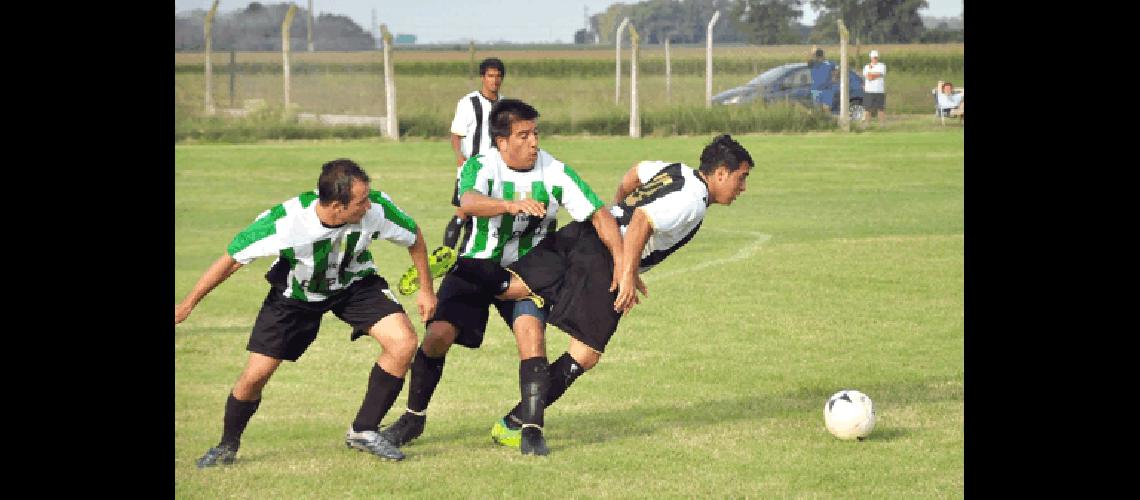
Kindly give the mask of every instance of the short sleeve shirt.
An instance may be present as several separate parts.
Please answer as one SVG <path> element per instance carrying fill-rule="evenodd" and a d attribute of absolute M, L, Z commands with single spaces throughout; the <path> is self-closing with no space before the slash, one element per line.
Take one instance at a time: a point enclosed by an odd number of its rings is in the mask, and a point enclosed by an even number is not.
<path fill-rule="evenodd" d="M 643 161 L 636 166 L 640 185 L 620 203 L 612 208 L 611 212 L 617 220 L 624 238 L 635 209 L 640 208 L 645 212 L 653 231 L 642 252 L 638 272 L 646 272 L 682 246 L 688 243 L 700 227 L 708 207 L 708 186 L 692 168 L 680 163 L 668 163 L 661 161 Z"/>
<path fill-rule="evenodd" d="M 289 266 L 284 296 L 308 302 L 322 301 L 343 290 L 359 279 L 378 272 L 368 247 L 373 240 L 381 239 L 409 248 L 416 240 L 416 223 L 394 203 L 386 193 L 374 190 L 370 192 L 371 205 L 360 222 L 333 227 L 326 226 L 319 220 L 315 209 L 318 202 L 318 193 L 314 190 L 297 196 L 261 213 L 249 226 L 234 237 L 226 250 L 229 255 L 243 265 L 261 257 L 276 256 L 278 261 L 284 261 Z"/>
<path fill-rule="evenodd" d="M 478 140 L 480 145 L 479 152 L 485 152 L 491 148 L 491 135 L 489 129 L 489 114 L 494 103 L 483 96 L 480 91 L 474 91 L 462 97 L 458 102 L 454 117 L 449 131 L 456 135 L 462 136 L 461 145 L 461 151 L 465 157 L 470 157 L 473 149 L 474 141 Z M 482 112 L 482 127 L 478 138 L 474 137 L 477 123 L 475 112 L 471 97 L 476 97 L 481 102 Z M 499 95 L 500 101 L 503 95 Z"/>
<path fill-rule="evenodd" d="M 459 197 L 468 191 L 475 191 L 488 197 L 505 200 L 532 199 L 544 204 L 546 208 L 545 216 L 541 218 L 522 214 L 505 214 L 488 217 L 473 216 L 473 229 L 461 254 L 463 257 L 495 260 L 505 267 L 516 261 L 541 241 L 555 225 L 558 207 L 564 207 L 575 221 L 584 221 L 604 204 L 572 168 L 540 149 L 534 166 L 526 171 L 513 170 L 506 165 L 496 148 L 469 158 L 463 166 L 459 182 Z"/>
<path fill-rule="evenodd" d="M 864 91 L 870 93 L 885 93 L 885 81 L 886 69 L 885 64 L 880 62 L 875 64 L 868 64 L 864 66 L 862 75 L 864 79 Z M 873 80 L 868 79 L 867 77 L 869 73 L 878 73 L 882 76 Z"/>
<path fill-rule="evenodd" d="M 826 90 L 832 88 L 832 73 L 837 67 L 833 62 L 826 60 L 819 62 L 813 60 L 808 64 L 812 77 L 812 81 L 811 90 Z"/>

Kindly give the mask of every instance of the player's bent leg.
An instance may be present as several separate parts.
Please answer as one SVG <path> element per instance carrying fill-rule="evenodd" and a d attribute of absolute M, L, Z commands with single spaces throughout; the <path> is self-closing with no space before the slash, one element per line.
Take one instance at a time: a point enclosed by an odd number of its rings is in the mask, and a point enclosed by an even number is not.
<path fill-rule="evenodd" d="M 421 436 L 426 425 L 426 409 L 441 378 L 447 352 L 456 339 L 459 330 L 448 321 L 437 320 L 429 323 L 422 345 L 414 352 L 411 364 L 411 378 L 409 385 L 407 409 L 394 423 L 381 429 L 380 434 L 389 442 L 397 446 L 402 446 Z"/>
<path fill-rule="evenodd" d="M 277 368 L 283 360 L 251 351 L 246 366 L 240 375 L 227 399 L 223 421 L 223 435 L 218 445 L 211 448 L 195 462 L 198 468 L 202 468 L 234 464 L 242 435 L 247 424 L 260 405 L 261 392 Z"/>
<path fill-rule="evenodd" d="M 387 372 L 402 378 L 410 366 L 417 348 L 417 336 L 413 326 L 406 314 L 402 313 L 394 313 L 386 316 L 376 323 L 369 331 L 369 335 L 376 339 L 383 348 L 376 362 Z"/>

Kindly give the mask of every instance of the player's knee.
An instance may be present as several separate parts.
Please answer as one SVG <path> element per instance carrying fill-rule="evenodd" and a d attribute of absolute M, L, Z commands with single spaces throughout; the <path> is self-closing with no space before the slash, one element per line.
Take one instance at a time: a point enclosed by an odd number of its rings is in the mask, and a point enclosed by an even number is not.
<path fill-rule="evenodd" d="M 437 358 L 445 355 L 450 347 L 454 342 L 458 333 L 454 326 L 444 321 L 434 321 L 428 325 L 427 331 L 424 337 L 422 348 L 427 356 Z"/>

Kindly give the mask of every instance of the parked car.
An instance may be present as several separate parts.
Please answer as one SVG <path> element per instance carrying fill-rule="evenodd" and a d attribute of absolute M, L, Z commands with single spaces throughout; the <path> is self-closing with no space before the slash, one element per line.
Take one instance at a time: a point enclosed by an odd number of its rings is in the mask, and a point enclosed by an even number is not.
<path fill-rule="evenodd" d="M 747 103 L 761 98 L 767 103 L 789 100 L 800 102 L 806 105 L 811 105 L 811 75 L 806 62 L 785 64 L 765 71 L 745 84 L 722 92 L 712 97 L 711 101 L 716 104 L 733 105 Z M 862 120 L 863 78 L 853 70 L 849 70 L 849 110 L 852 120 Z M 834 97 L 831 111 L 834 115 L 839 113 L 840 91 L 837 75 L 834 84 Z"/>

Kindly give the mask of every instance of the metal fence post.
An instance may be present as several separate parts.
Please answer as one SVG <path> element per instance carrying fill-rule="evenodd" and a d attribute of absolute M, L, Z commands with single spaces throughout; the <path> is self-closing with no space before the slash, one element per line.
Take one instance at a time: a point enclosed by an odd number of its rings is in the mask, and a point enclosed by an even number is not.
<path fill-rule="evenodd" d="M 707 26 L 706 47 L 706 89 L 705 102 L 706 108 L 711 108 L 712 86 L 712 77 L 713 69 L 712 56 L 713 34 L 713 27 L 719 18 L 720 10 L 716 10 Z"/>
<path fill-rule="evenodd" d="M 615 86 L 615 104 L 620 103 L 621 60 L 620 55 L 621 49 L 621 35 L 622 31 L 629 22 L 629 18 L 625 17 L 618 27 L 615 34 L 615 63 L 616 67 Z"/>
<path fill-rule="evenodd" d="M 212 27 L 219 0 L 214 0 L 210 9 L 205 18 L 204 26 L 205 48 L 205 59 L 204 63 L 205 81 L 205 97 L 204 97 L 206 112 L 212 114 L 214 111 L 212 71 Z"/>
<path fill-rule="evenodd" d="M 631 45 L 631 61 L 630 120 L 629 133 L 630 137 L 639 138 L 641 134 L 640 120 L 638 106 L 638 83 L 637 78 L 638 56 L 639 35 L 634 26 L 631 22 L 629 26 Z"/>
<path fill-rule="evenodd" d="M 285 106 L 287 109 L 291 101 L 290 96 L 290 35 L 290 27 L 296 12 L 296 5 L 290 5 L 282 24 L 282 45 L 283 67 L 283 79 L 284 101 Z"/>

